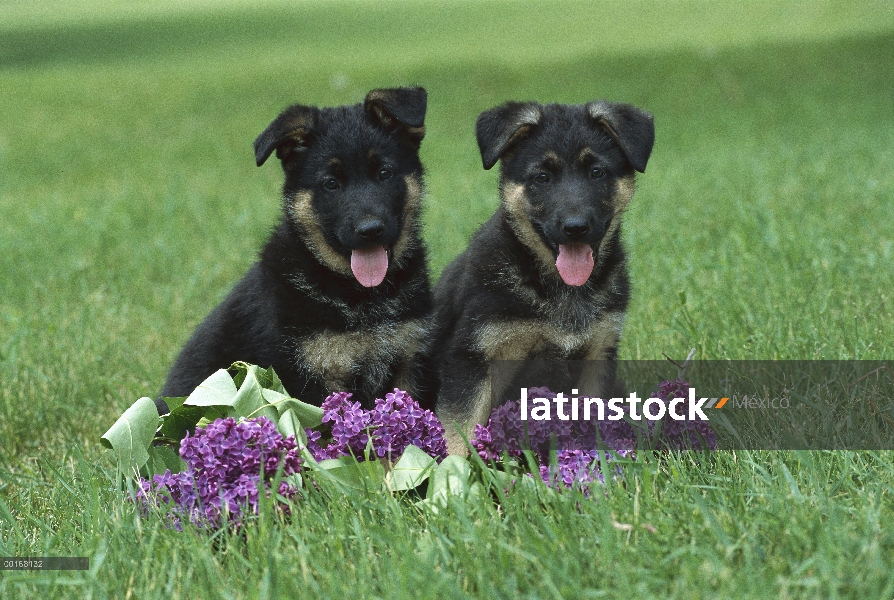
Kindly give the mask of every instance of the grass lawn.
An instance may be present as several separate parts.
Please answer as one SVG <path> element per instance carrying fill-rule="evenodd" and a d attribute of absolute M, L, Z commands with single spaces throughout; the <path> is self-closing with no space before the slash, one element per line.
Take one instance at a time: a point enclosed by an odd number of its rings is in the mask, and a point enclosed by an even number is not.
<path fill-rule="evenodd" d="M 135 398 L 156 393 L 181 344 L 248 267 L 278 216 L 281 174 L 275 162 L 256 169 L 251 143 L 283 106 L 296 102 L 325 105 L 359 102 L 370 88 L 418 83 L 428 89 L 425 232 L 435 277 L 497 206 L 497 170 L 483 172 L 473 134 L 476 114 L 508 99 L 580 103 L 599 97 L 638 104 L 655 114 L 657 142 L 625 223 L 634 290 L 620 358 L 684 357 L 692 346 L 700 359 L 891 359 L 894 354 L 894 12 L 891 2 L 647 2 L 267 2 L 186 0 L 175 4 L 108 0 L 29 3 L 0 2 L 0 556 L 90 556 L 90 572 L 0 572 L 1 597 L 187 598 L 353 597 L 817 597 L 894 598 L 894 452 L 723 452 L 712 456 L 642 457 L 593 501 L 571 494 L 545 499 L 524 490 L 512 492 L 500 508 L 457 504 L 435 516 L 392 497 L 329 499 L 311 492 L 296 519 L 284 524 L 269 510 L 239 538 L 169 530 L 136 514 L 109 482 L 114 464 L 97 439 Z"/>

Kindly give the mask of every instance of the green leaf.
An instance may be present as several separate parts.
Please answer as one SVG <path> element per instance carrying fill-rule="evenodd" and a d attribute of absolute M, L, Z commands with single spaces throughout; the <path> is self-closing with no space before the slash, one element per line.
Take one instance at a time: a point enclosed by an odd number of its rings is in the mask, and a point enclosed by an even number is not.
<path fill-rule="evenodd" d="M 117 457 L 119 470 L 125 474 L 130 474 L 133 468 L 143 466 L 149 459 L 148 449 L 155 435 L 159 422 L 158 413 L 154 401 L 147 397 L 143 397 L 138 400 L 125 411 L 105 434 L 101 438 L 101 442 L 104 446 L 113 450 Z"/>
<path fill-rule="evenodd" d="M 232 378 L 226 370 L 220 369 L 205 380 L 189 395 L 184 404 L 194 406 L 233 406 L 238 391 Z"/>
<path fill-rule="evenodd" d="M 449 496 L 467 497 L 471 484 L 471 466 L 465 458 L 455 455 L 451 455 L 444 459 L 431 476 L 426 498 L 445 506 Z"/>
<path fill-rule="evenodd" d="M 427 479 L 434 471 L 437 465 L 436 460 L 414 445 L 409 445 L 388 474 L 386 480 L 390 489 L 394 491 L 402 491 L 416 488 Z"/>
<path fill-rule="evenodd" d="M 177 473 L 182 471 L 186 468 L 186 464 L 174 450 L 166 446 L 150 446 L 148 450 L 149 455 L 149 459 L 146 465 L 147 476 L 150 477 L 154 475 L 163 474 L 169 469 L 172 473 Z"/>
<path fill-rule="evenodd" d="M 202 407 L 204 410 L 204 414 L 200 420 L 196 423 L 196 428 L 203 428 L 215 420 L 230 417 L 238 418 L 239 416 L 232 407 L 224 406 L 212 406 L 208 407 Z"/>
<path fill-rule="evenodd" d="M 267 389 L 278 393 L 288 397 L 289 395 L 285 390 L 279 378 L 275 372 L 272 366 L 267 369 L 248 363 L 241 361 L 237 361 L 230 366 L 229 370 L 235 370 L 236 374 L 233 378 L 237 387 L 240 387 L 249 373 L 253 375 L 263 389 Z"/>
<path fill-rule="evenodd" d="M 240 416 L 253 418 L 261 416 L 265 416 L 276 424 L 278 422 L 279 416 L 275 408 L 268 405 L 267 401 L 264 399 L 263 390 L 256 376 L 254 369 L 248 369 L 235 397 L 233 400 L 232 405 Z"/>
<path fill-rule="evenodd" d="M 187 398 L 185 395 L 181 397 L 161 397 L 161 400 L 163 400 L 167 406 L 169 411 L 170 412 L 183 405 Z"/>
<path fill-rule="evenodd" d="M 265 370 L 258 369 L 264 375 L 258 379 L 265 389 L 277 392 L 285 396 L 289 396 L 288 392 L 285 389 L 281 381 L 275 372 L 272 366 Z"/>
<path fill-rule="evenodd" d="M 181 405 L 171 408 L 169 414 L 162 417 L 162 425 L 158 432 L 160 436 L 177 440 L 182 440 L 187 431 L 194 429 L 201 418 L 209 412 L 208 407 L 184 405 L 181 401 Z"/>
<path fill-rule="evenodd" d="M 261 394 L 265 402 L 275 406 L 280 414 L 286 410 L 279 408 L 279 405 L 290 398 L 286 395 L 279 392 L 261 387 Z"/>
<path fill-rule="evenodd" d="M 322 424 L 323 410 L 319 407 L 314 406 L 293 398 L 286 398 L 275 405 L 281 414 L 287 410 L 292 410 L 300 420 L 304 427 L 309 428 L 317 427 Z M 266 395 L 270 391 L 265 391 Z"/>
<path fill-rule="evenodd" d="M 358 492 L 379 491 L 383 488 L 385 477 L 385 471 L 383 465 L 378 461 L 369 461 L 359 462 L 351 456 L 344 456 L 338 458 L 321 461 L 312 467 L 317 475 L 336 484 L 345 493 L 349 494 Z"/>
<path fill-rule="evenodd" d="M 307 436 L 301 422 L 292 409 L 288 409 L 279 416 L 277 427 L 280 433 L 285 437 L 293 435 L 300 445 L 307 446 Z"/>

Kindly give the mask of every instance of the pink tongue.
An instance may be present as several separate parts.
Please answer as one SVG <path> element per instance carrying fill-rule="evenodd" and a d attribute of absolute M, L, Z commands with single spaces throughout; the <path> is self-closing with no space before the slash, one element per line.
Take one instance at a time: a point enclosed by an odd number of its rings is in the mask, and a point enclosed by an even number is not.
<path fill-rule="evenodd" d="M 565 283 L 572 286 L 580 286 L 587 282 L 594 267 L 594 260 L 592 250 L 589 245 L 581 243 L 573 244 L 559 244 L 559 256 L 556 261 L 556 266 L 560 275 Z"/>
<path fill-rule="evenodd" d="M 351 256 L 351 267 L 354 277 L 365 287 L 374 287 L 379 285 L 385 278 L 388 266 L 388 259 L 387 252 L 383 246 L 376 246 L 366 249 L 353 249 Z"/>

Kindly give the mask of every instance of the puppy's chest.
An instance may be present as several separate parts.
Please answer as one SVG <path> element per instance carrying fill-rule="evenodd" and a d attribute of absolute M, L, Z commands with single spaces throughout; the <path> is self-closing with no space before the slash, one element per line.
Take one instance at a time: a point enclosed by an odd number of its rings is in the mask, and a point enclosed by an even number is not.
<path fill-rule="evenodd" d="M 475 349 L 482 353 L 487 360 L 563 359 L 598 360 L 606 358 L 611 350 L 617 346 L 623 323 L 623 312 L 607 313 L 594 319 L 582 328 L 572 328 L 542 318 L 530 318 L 488 322 L 479 327 L 475 333 L 474 340 Z"/>
<path fill-rule="evenodd" d="M 396 323 L 387 323 L 359 328 L 353 331 L 336 331 L 325 329 L 296 340 L 296 362 L 309 372 L 322 378 L 329 390 L 350 389 L 357 375 L 362 372 L 374 379 L 384 379 L 392 372 L 396 363 L 404 363 L 417 351 L 428 332 L 428 323 L 424 318 Z"/>

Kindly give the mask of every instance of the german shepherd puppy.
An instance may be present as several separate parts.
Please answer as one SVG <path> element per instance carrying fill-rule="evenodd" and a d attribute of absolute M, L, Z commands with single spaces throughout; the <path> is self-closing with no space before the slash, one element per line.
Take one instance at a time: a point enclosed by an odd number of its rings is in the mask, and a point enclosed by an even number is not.
<path fill-rule="evenodd" d="M 349 391 L 366 406 L 396 386 L 414 392 L 414 357 L 429 332 L 432 305 L 425 249 L 420 238 L 418 220 L 423 170 L 418 153 L 424 134 L 427 93 L 422 87 L 371 90 L 362 104 L 329 108 L 295 105 L 282 112 L 253 143 L 258 167 L 274 152 L 284 171 L 282 220 L 260 253 L 260 258 L 220 305 L 212 311 L 185 345 L 170 372 L 160 395 L 170 397 L 186 395 L 216 370 L 240 360 L 275 369 L 288 393 L 318 406 L 332 391 Z"/>
<path fill-rule="evenodd" d="M 495 389 L 488 362 L 499 360 L 588 360 L 578 386 L 594 395 L 612 393 L 616 368 L 616 353 L 629 295 L 629 283 L 621 237 L 621 216 L 634 194 L 634 171 L 644 172 L 654 141 L 653 115 L 629 105 L 597 101 L 582 105 L 570 105 L 509 102 L 480 114 L 475 128 L 485 170 L 501 160 L 500 207 L 472 238 L 468 248 L 447 267 L 435 289 L 435 331 L 431 357 L 441 379 L 435 410 L 447 429 L 449 453 L 465 453 L 465 445 L 454 423 L 468 436 L 476 423 L 485 423 L 493 407 L 492 400 L 504 391 Z"/>

